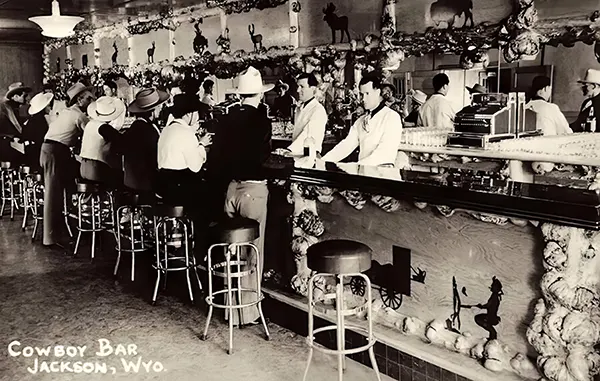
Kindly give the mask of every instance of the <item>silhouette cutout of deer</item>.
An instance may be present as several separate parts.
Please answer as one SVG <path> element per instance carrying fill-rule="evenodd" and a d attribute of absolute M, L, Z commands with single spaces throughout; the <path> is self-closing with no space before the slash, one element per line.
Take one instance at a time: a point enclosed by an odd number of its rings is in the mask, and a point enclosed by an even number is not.
<path fill-rule="evenodd" d="M 473 9 L 473 4 L 472 0 L 437 0 L 430 5 L 430 16 L 436 27 L 439 28 L 440 24 L 444 22 L 447 23 L 448 30 L 453 27 L 456 16 L 460 17 L 463 13 L 465 16 L 465 21 L 462 27 L 466 27 L 467 22 L 470 21 L 470 26 L 473 27 L 474 25 L 472 9 Z"/>
<path fill-rule="evenodd" d="M 82 67 L 84 67 L 84 68 L 88 66 L 88 58 L 87 54 L 83 54 L 82 57 Z"/>
<path fill-rule="evenodd" d="M 116 42 L 114 42 L 113 45 L 114 52 L 111 57 L 112 65 L 117 65 L 118 52 L 118 48 Z"/>
<path fill-rule="evenodd" d="M 201 17 L 198 22 L 195 25 L 196 35 L 193 41 L 193 46 L 194 52 L 198 54 L 203 54 L 204 50 L 208 48 L 208 42 L 207 37 L 203 36 L 202 32 L 199 27 L 199 25 L 203 23 L 203 21 Z"/>
<path fill-rule="evenodd" d="M 57 68 L 57 72 L 60 72 L 61 70 L 61 61 L 60 57 L 57 57 L 56 66 Z"/>
<path fill-rule="evenodd" d="M 149 63 L 154 63 L 154 57 L 155 47 L 156 49 L 155 41 L 152 42 L 152 47 L 147 50 L 148 62 Z"/>
<path fill-rule="evenodd" d="M 336 7 L 333 3 L 329 3 L 326 8 L 323 8 L 324 17 L 323 20 L 326 21 L 331 30 L 332 34 L 332 43 L 335 43 L 335 35 L 337 30 L 341 31 L 340 43 L 343 42 L 344 33 L 345 33 L 349 42 L 351 38 L 350 37 L 348 29 L 348 16 L 337 16 L 335 13 Z"/>
<path fill-rule="evenodd" d="M 263 46 L 262 43 L 263 38 L 262 34 L 255 34 L 255 28 L 254 24 L 252 24 L 248 26 L 248 28 L 249 34 L 254 45 L 254 50 L 256 51 L 261 50 Z"/>

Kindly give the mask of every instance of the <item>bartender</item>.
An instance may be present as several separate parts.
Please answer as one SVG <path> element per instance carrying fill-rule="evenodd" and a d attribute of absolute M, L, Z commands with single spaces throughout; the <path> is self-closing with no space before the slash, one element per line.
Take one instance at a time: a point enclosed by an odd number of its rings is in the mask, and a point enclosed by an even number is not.
<path fill-rule="evenodd" d="M 297 89 L 299 101 L 298 111 L 296 112 L 292 139 L 294 140 L 288 148 L 293 154 L 302 154 L 304 147 L 313 144 L 316 152 L 322 152 L 322 145 L 325 134 L 325 129 L 328 118 L 326 110 L 323 106 L 315 97 L 317 90 L 318 82 L 313 73 L 303 73 L 297 79 Z"/>
<path fill-rule="evenodd" d="M 599 115 L 600 111 L 600 70 L 592 69 L 588 69 L 585 78 L 577 82 L 582 83 L 581 87 L 583 94 L 587 99 L 582 103 L 581 109 L 577 118 L 570 126 L 574 132 L 595 132 L 598 130 L 595 122 L 596 120 L 596 115 Z"/>
<path fill-rule="evenodd" d="M 380 78 L 373 74 L 366 74 L 360 82 L 359 88 L 366 111 L 352 126 L 346 138 L 337 145 L 323 157 L 323 161 L 337 162 L 344 159 L 359 146 L 359 160 L 357 164 L 375 166 L 389 164 L 395 164 L 402 133 L 402 122 L 399 114 L 386 106 L 381 94 L 383 85 Z"/>
<path fill-rule="evenodd" d="M 542 131 L 544 135 L 561 135 L 573 132 L 567 120 L 557 105 L 549 102 L 552 91 L 550 78 L 543 76 L 538 76 L 533 79 L 531 91 L 532 99 L 527 103 L 526 107 L 536 112 L 536 124 Z"/>
<path fill-rule="evenodd" d="M 441 128 L 453 130 L 454 126 L 453 122 L 456 111 L 450 102 L 447 98 L 447 94 L 449 89 L 449 79 L 447 75 L 443 73 L 440 73 L 433 77 L 433 85 L 435 92 L 425 103 L 419 112 L 419 116 L 417 126 Z"/>

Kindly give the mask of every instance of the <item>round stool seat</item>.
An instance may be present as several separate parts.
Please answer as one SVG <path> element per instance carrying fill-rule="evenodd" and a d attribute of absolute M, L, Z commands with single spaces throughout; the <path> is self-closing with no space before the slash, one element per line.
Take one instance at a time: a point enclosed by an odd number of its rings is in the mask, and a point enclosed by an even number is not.
<path fill-rule="evenodd" d="M 100 192 L 101 188 L 101 184 L 96 182 L 83 181 L 79 181 L 77 184 L 77 192 L 82 193 L 96 193 Z"/>
<path fill-rule="evenodd" d="M 215 226 L 218 231 L 218 242 L 225 243 L 242 243 L 254 241 L 255 239 L 259 238 L 259 223 L 252 219 L 237 217 L 235 218 L 228 218 L 218 222 Z"/>
<path fill-rule="evenodd" d="M 327 240 L 315 244 L 309 247 L 307 251 L 307 265 L 311 270 L 323 273 L 336 274 L 344 274 L 361 273 L 371 268 L 371 263 L 372 251 L 370 247 L 360 242 L 348 240 Z"/>
<path fill-rule="evenodd" d="M 6 170 L 11 168 L 11 162 L 5 161 L 4 162 L 0 162 L 0 167 L 2 170 Z"/>
<path fill-rule="evenodd" d="M 158 206 L 157 204 L 157 210 L 156 215 L 161 217 L 176 218 L 181 218 L 185 217 L 185 211 L 183 206 L 176 206 L 163 204 L 159 204 Z"/>
<path fill-rule="evenodd" d="M 31 167 L 22 165 L 21 167 L 20 165 L 19 172 L 22 174 L 26 175 L 30 174 L 31 170 Z"/>

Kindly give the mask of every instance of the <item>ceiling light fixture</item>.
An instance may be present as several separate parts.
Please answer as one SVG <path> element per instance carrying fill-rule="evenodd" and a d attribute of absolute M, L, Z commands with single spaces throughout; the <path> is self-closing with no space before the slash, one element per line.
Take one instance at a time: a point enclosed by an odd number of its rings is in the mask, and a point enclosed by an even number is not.
<path fill-rule="evenodd" d="M 64 16 L 60 14 L 59 2 L 56 0 L 52 0 L 52 16 L 44 16 L 30 17 L 29 20 L 39 25 L 42 29 L 42 35 L 51 38 L 62 38 L 74 35 L 74 27 L 79 23 L 84 20 L 82 17 L 74 16 Z"/>

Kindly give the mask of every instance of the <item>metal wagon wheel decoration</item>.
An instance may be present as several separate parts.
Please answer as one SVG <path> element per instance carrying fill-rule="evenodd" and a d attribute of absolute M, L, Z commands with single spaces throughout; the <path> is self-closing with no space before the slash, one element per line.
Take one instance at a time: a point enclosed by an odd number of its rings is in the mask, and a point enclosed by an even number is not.
<path fill-rule="evenodd" d="M 364 296 L 366 287 L 365 280 L 359 277 L 354 277 L 351 279 L 350 286 L 351 290 L 353 294 L 360 296 Z"/>
<path fill-rule="evenodd" d="M 397 310 L 401 306 L 403 299 L 402 294 L 390 289 L 382 288 L 379 289 L 383 304 L 387 307 L 391 307 L 392 309 Z"/>

